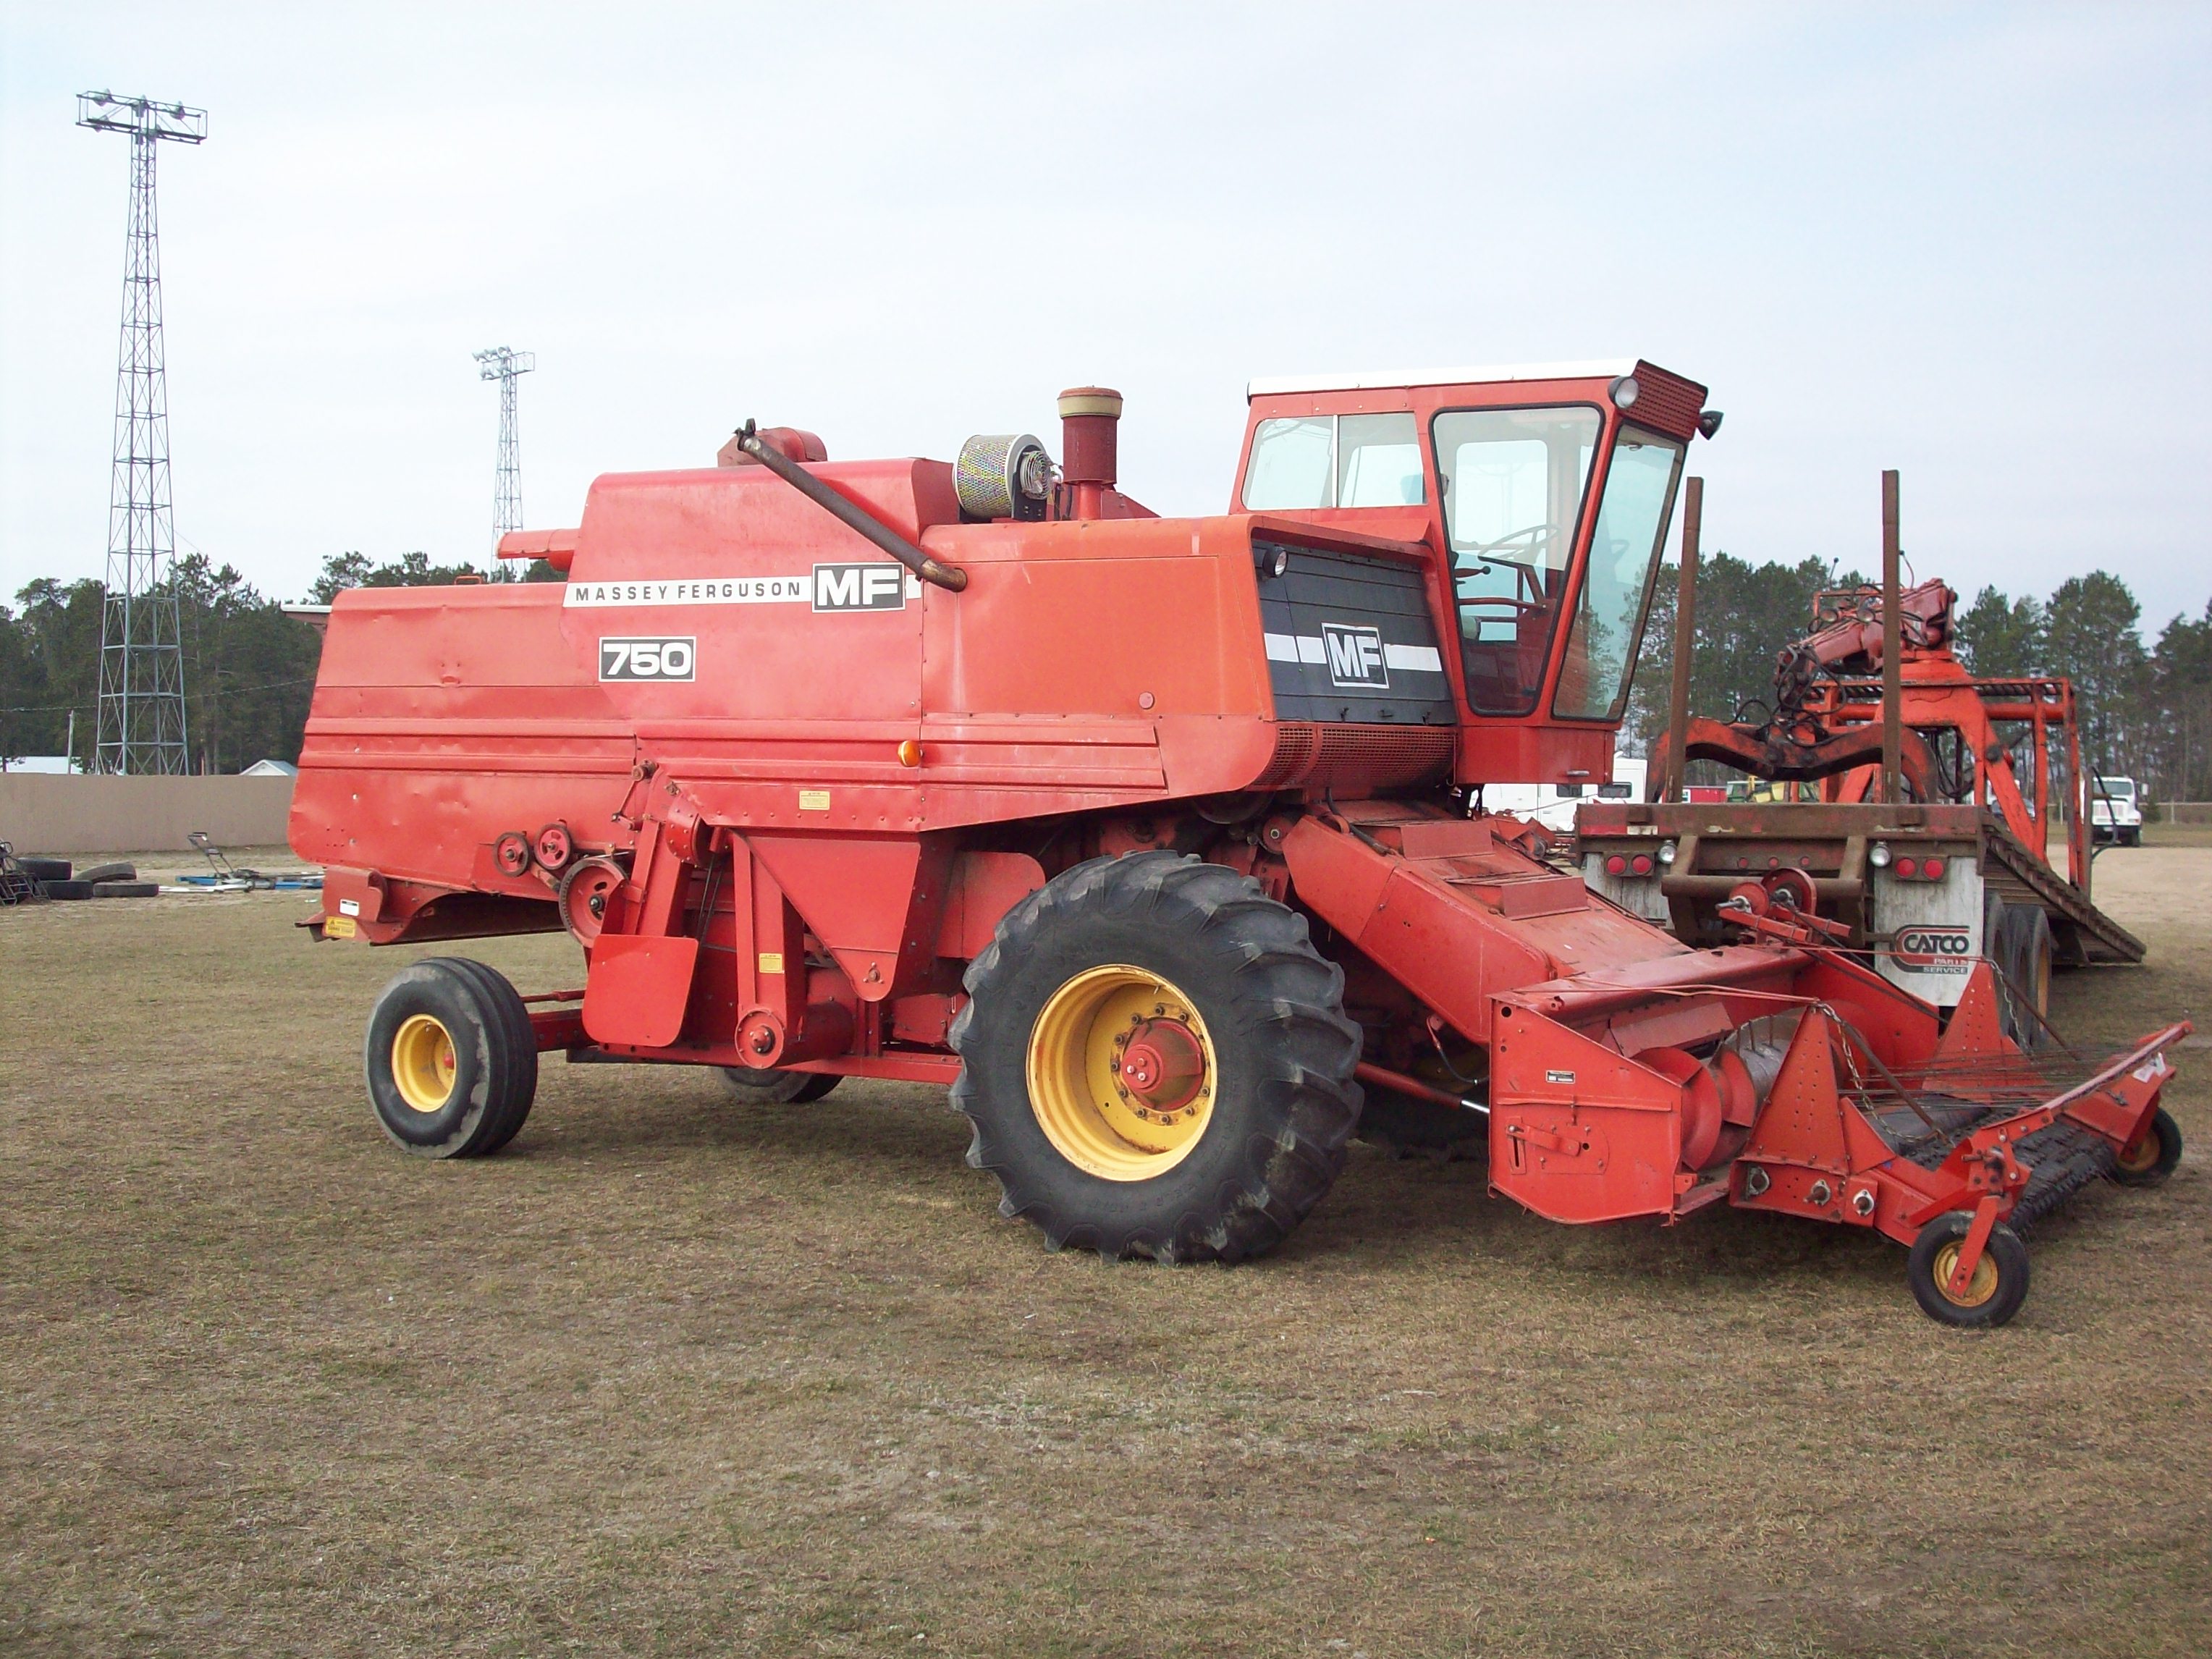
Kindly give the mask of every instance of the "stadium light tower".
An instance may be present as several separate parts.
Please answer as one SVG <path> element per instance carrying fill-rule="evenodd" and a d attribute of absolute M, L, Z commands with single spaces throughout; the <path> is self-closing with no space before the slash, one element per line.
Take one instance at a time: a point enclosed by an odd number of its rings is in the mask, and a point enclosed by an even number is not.
<path fill-rule="evenodd" d="M 495 538 L 523 527 L 520 482 L 516 381 L 520 375 L 535 370 L 534 354 L 501 347 L 473 353 L 480 368 L 480 379 L 500 383 L 500 428 L 495 503 Z"/>
<path fill-rule="evenodd" d="M 77 125 L 131 137 L 131 190 L 114 426 L 110 517 L 99 688 L 95 769 L 112 773 L 182 773 L 190 770 L 178 599 L 164 587 L 174 559 L 155 195 L 156 147 L 164 141 L 198 144 L 206 137 L 207 116 L 202 109 L 99 92 L 79 94 Z"/>

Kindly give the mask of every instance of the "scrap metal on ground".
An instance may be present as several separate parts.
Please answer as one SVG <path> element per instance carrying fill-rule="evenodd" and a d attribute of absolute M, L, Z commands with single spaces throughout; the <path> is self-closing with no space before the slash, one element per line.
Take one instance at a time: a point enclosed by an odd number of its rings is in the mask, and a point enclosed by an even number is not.
<path fill-rule="evenodd" d="M 292 846 L 328 869 L 317 936 L 390 945 L 565 928 L 580 949 L 575 982 L 526 996 L 480 963 L 440 956 L 403 968 L 371 1012 L 366 1051 L 370 1103 L 393 1142 L 426 1158 L 492 1153 L 523 1127 L 545 1050 L 582 1060 L 720 1066 L 742 1099 L 799 1109 L 851 1076 L 942 1081 L 973 1128 L 969 1159 L 1052 1244 L 1171 1261 L 1239 1260 L 1278 1243 L 1327 1194 L 1352 1137 L 1419 1120 L 1484 1126 L 1492 1190 L 1563 1222 L 1680 1218 L 1717 1201 L 1875 1231 L 1904 1244 L 1920 1305 L 1951 1324 L 2001 1324 L 2027 1292 L 2028 1261 L 2013 1225 L 2089 1176 L 2157 1181 L 2180 1152 L 2159 1099 L 2178 1023 L 2112 1056 L 2023 1045 L 2002 1030 L 1996 975 L 1977 962 L 1951 1017 L 1854 958 L 1814 915 L 1747 905 L 1725 943 L 1697 949 L 1547 863 L 1542 830 L 1468 806 L 1483 781 L 1604 779 L 1688 447 L 1719 427 L 1699 386 L 1644 362 L 1255 383 L 1231 511 L 1162 520 L 1118 486 L 1118 394 L 1092 386 L 1063 393 L 1060 460 L 1026 434 L 972 438 L 956 460 L 832 461 L 811 433 L 745 426 L 710 468 L 599 477 L 576 529 L 511 534 L 501 555 L 546 560 L 560 582 L 349 591 L 333 604 L 292 811 Z"/>

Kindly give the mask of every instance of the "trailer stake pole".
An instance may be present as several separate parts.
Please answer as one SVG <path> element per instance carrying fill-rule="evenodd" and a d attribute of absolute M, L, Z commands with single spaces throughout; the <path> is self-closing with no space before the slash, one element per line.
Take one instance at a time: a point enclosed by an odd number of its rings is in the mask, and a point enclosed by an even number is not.
<path fill-rule="evenodd" d="M 1681 799 L 1686 775 L 1686 749 L 1691 689 L 1692 660 L 1694 646 L 1694 599 L 1697 569 L 1700 552 L 1703 478 L 1692 476 L 1686 483 L 1668 734 L 1667 763 L 1661 782 L 1660 800 L 1673 801 Z"/>
<path fill-rule="evenodd" d="M 1881 474 L 1882 505 L 1883 662 L 1882 666 L 1882 800 L 1890 805 L 1903 799 L 1901 776 L 1901 665 L 1902 641 L 1899 568 L 1899 472 L 1893 468 Z"/>

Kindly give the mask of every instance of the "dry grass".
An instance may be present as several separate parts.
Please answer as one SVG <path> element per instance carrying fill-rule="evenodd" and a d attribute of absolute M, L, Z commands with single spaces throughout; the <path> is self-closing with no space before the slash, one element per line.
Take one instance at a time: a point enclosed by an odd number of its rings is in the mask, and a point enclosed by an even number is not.
<path fill-rule="evenodd" d="M 1 915 L 0 1152 L 10 1176 L 0 1234 L 0 1649 L 11 1654 L 996 1653 L 1043 1654 L 2200 1654 L 2210 1646 L 2212 1184 L 2202 1151 L 2158 1194 L 2094 1189 L 2036 1238 L 2036 1288 L 2014 1326 L 1981 1340 L 1942 1332 L 1912 1309 L 1895 1248 L 1844 1231 L 1710 1211 L 1683 1227 L 1559 1228 L 1486 1198 L 1480 1170 L 1358 1157 L 1323 1208 L 1277 1257 L 1239 1270 L 1166 1270 L 1043 1255 L 1028 1228 L 1000 1221 L 940 1090 L 853 1084 L 812 1109 L 734 1107 L 709 1073 L 550 1064 L 531 1125 L 496 1160 L 424 1166 L 388 1149 L 360 1098 L 360 1022 L 396 955 L 303 943 L 296 895 L 64 906 Z M 2152 943 L 2154 966 L 2062 980 L 2062 1023 L 2111 1039 L 2212 1001 L 2212 850 L 2169 846 L 2099 860 L 2100 892 Z M 565 946 L 543 939 L 473 948 L 532 985 L 569 976 Z M 2169 1095 L 2186 1132 L 2212 1146 L 2209 1053 Z"/>

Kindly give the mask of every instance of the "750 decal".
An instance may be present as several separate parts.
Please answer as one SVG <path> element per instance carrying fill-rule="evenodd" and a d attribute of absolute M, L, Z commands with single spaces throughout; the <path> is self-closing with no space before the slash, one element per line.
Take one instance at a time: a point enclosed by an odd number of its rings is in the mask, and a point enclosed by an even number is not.
<path fill-rule="evenodd" d="M 604 637 L 599 641 L 599 678 L 601 681 L 694 681 L 696 666 L 696 636 L 672 637 Z"/>

